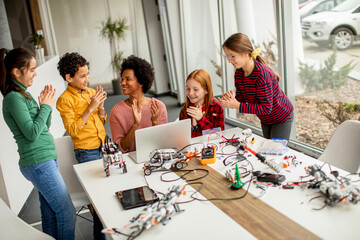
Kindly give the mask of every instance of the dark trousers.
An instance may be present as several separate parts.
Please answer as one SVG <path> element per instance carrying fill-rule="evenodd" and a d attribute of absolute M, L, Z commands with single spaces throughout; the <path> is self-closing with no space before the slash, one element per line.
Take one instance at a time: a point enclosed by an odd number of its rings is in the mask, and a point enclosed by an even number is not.
<path fill-rule="evenodd" d="M 282 138 L 287 140 L 288 141 L 289 141 L 291 130 L 291 128 L 294 116 L 294 113 L 292 113 L 284 122 L 272 124 L 267 124 L 261 123 L 261 125 L 263 133 L 264 138 L 270 139 L 275 138 Z"/>

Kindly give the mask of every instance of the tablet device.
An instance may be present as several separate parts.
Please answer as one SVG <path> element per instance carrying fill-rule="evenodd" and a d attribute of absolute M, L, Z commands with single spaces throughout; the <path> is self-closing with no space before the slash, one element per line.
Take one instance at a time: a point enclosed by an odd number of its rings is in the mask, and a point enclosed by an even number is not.
<path fill-rule="evenodd" d="M 159 200 L 157 195 L 156 195 L 154 191 L 147 186 L 144 186 L 131 189 L 116 192 L 115 195 L 117 196 L 125 210 L 143 206 L 153 203 Z"/>

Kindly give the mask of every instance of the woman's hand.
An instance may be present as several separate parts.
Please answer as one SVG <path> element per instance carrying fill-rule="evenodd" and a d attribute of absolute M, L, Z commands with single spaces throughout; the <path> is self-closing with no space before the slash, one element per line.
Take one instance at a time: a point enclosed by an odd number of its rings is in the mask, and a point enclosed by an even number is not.
<path fill-rule="evenodd" d="M 52 85 L 46 85 L 44 88 L 44 90 L 42 90 L 38 99 L 40 105 L 45 104 L 49 105 L 49 106 L 53 107 L 53 106 L 55 102 L 55 97 L 56 89 L 53 89 Z"/>
<path fill-rule="evenodd" d="M 132 104 L 132 108 L 134 119 L 134 124 L 139 125 L 141 120 L 142 115 L 141 110 L 142 112 L 142 107 L 138 107 L 137 100 L 135 99 L 134 98 Z"/>
<path fill-rule="evenodd" d="M 240 104 L 233 95 L 233 91 L 231 90 L 227 92 L 220 98 L 219 96 L 218 100 L 224 109 L 225 108 L 232 108 L 239 109 L 240 105 Z"/>
<path fill-rule="evenodd" d="M 151 107 L 151 117 L 152 125 L 155 126 L 159 124 L 158 120 L 158 116 L 160 111 L 158 104 L 158 103 L 155 99 L 151 99 L 151 103 L 150 101 Z"/>

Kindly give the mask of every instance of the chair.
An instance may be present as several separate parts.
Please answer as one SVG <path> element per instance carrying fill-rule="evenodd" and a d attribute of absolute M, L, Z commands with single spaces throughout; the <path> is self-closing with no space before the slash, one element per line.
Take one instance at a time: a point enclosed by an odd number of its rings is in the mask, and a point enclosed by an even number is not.
<path fill-rule="evenodd" d="M 77 212 L 77 216 L 81 217 L 92 222 L 92 221 L 80 215 L 80 212 L 87 206 L 91 204 L 84 190 L 77 177 L 73 168 L 73 165 L 78 163 L 75 157 L 73 146 L 73 143 L 70 136 L 63 136 L 65 137 L 56 138 L 55 143 L 58 154 L 58 159 L 59 169 L 62 176 L 69 192 L 71 198 L 74 206 L 77 210 L 79 208 L 81 209 Z"/>
<path fill-rule="evenodd" d="M 25 239 L 32 240 L 51 240 L 55 238 L 42 232 L 31 226 L 25 222 L 13 213 L 3 200 L 4 199 L 0 198 L 0 239 L 15 240 Z"/>
<path fill-rule="evenodd" d="M 329 142 L 326 148 L 323 153 L 318 159 L 319 160 L 325 162 L 352 173 L 354 173 L 358 171 L 360 164 L 360 121 L 352 120 L 347 120 L 340 124 L 336 129 L 331 137 Z"/>

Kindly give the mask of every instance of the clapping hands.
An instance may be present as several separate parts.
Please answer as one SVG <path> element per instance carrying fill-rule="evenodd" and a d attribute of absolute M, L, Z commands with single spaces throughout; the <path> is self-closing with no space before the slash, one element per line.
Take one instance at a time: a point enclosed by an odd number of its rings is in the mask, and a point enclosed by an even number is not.
<path fill-rule="evenodd" d="M 152 124 L 153 126 L 158 125 L 158 117 L 160 110 L 158 104 L 158 103 L 155 99 L 151 99 L 151 118 Z"/>
<path fill-rule="evenodd" d="M 54 90 L 52 85 L 46 85 L 44 88 L 44 90 L 42 90 L 38 99 L 40 105 L 45 104 L 46 104 L 52 107 L 54 105 L 55 101 L 55 96 L 56 90 L 55 88 Z"/>
<path fill-rule="evenodd" d="M 101 86 L 97 87 L 96 86 L 96 90 L 95 94 L 90 96 L 90 106 L 89 106 L 92 111 L 91 112 L 95 111 L 98 108 L 103 109 L 104 103 L 107 97 L 107 94 Z"/>
<path fill-rule="evenodd" d="M 202 106 L 200 105 L 196 105 L 198 106 L 191 106 L 187 108 L 187 113 L 192 119 L 192 125 L 195 126 L 199 123 L 196 123 L 203 117 Z"/>
<path fill-rule="evenodd" d="M 141 119 L 142 115 L 141 110 L 142 112 L 142 106 L 140 107 L 138 107 L 138 103 L 137 99 L 134 98 L 132 102 L 132 108 L 134 119 L 134 123 L 138 125 L 139 124 L 140 124 Z"/>
<path fill-rule="evenodd" d="M 234 108 L 239 109 L 240 105 L 240 104 L 233 95 L 233 90 L 229 90 L 231 91 L 226 92 L 223 96 L 218 98 L 218 100 L 224 109 L 225 108 Z"/>

